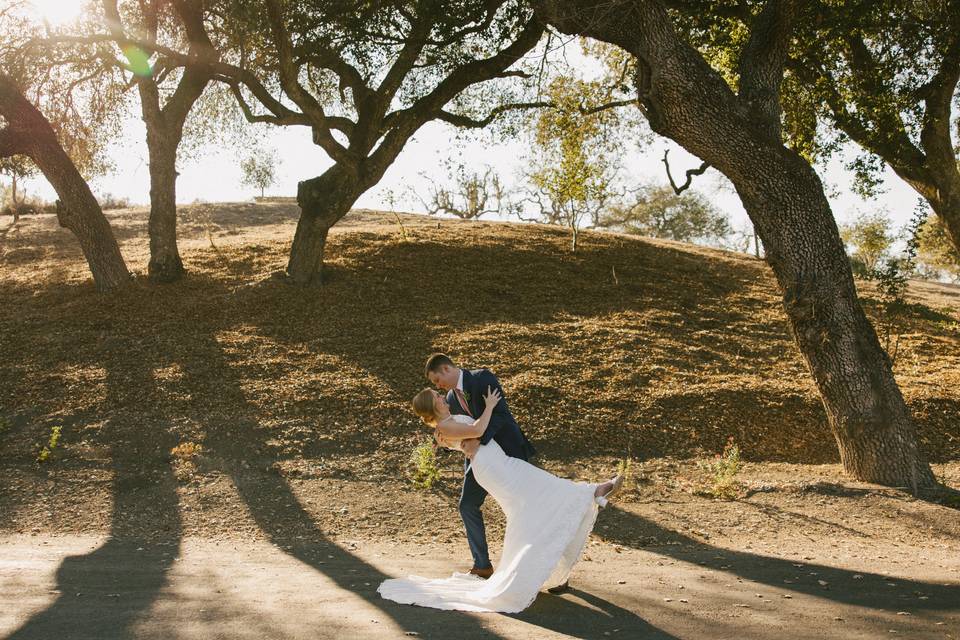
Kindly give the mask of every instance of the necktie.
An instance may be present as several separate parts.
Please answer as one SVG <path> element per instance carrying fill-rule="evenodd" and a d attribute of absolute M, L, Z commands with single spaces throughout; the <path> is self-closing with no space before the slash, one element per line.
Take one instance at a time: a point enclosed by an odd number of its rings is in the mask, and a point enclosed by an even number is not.
<path fill-rule="evenodd" d="M 467 412 L 470 417 L 473 417 L 473 415 L 463 393 L 460 389 L 455 389 L 455 393 L 461 405 Z"/>

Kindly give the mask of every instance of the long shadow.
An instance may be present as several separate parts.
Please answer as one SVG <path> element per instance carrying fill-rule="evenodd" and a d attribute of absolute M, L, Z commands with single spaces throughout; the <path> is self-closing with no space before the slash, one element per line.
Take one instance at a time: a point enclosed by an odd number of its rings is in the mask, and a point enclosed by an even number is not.
<path fill-rule="evenodd" d="M 519 614 L 513 614 L 509 617 L 546 629 L 580 638 L 592 638 L 605 636 L 657 640 L 668 640 L 676 637 L 652 625 L 633 612 L 618 606 L 598 596 L 572 587 L 563 597 L 556 597 L 541 595 L 530 608 Z M 592 607 L 585 607 L 566 598 L 570 596 L 575 596 L 588 603 Z"/>
<path fill-rule="evenodd" d="M 131 431 L 129 426 L 149 422 L 163 426 L 164 420 L 143 420 L 136 401 L 154 385 L 149 367 L 144 363 L 124 366 L 132 361 L 120 357 L 135 345 L 124 340 L 104 356 L 110 400 L 129 407 L 108 421 L 103 434 L 111 443 L 112 492 L 113 502 L 109 539 L 89 554 L 70 556 L 62 561 L 56 573 L 56 600 L 7 636 L 7 640 L 49 640 L 55 638 L 103 640 L 134 638 L 133 626 L 149 608 L 167 582 L 167 575 L 179 553 L 182 532 L 176 483 L 169 465 L 144 465 L 124 447 L 129 447 L 149 460 L 156 459 L 158 452 L 169 451 L 173 444 L 173 435 L 163 427 Z M 155 536 L 146 537 L 139 534 L 138 521 L 156 523 Z"/>
<path fill-rule="evenodd" d="M 385 601 L 375 592 L 379 582 L 390 577 L 329 539 L 318 527 L 286 480 L 280 474 L 244 468 L 263 466 L 249 464 L 251 453 L 259 448 L 251 443 L 263 432 L 255 419 L 256 411 L 248 405 L 237 372 L 230 364 L 214 334 L 204 337 L 205 342 L 186 345 L 195 353 L 203 354 L 203 369 L 188 368 L 185 372 L 200 404 L 212 392 L 227 400 L 234 413 L 221 418 L 205 415 L 206 449 L 231 479 L 254 521 L 276 547 L 307 566 L 330 579 L 341 589 L 360 597 L 394 620 L 406 632 L 414 632 L 423 637 L 436 628 L 438 613 Z M 444 612 L 444 619 L 456 626 L 460 634 L 498 637 L 484 628 L 477 618 L 454 612 Z M 357 586 L 365 582 L 371 585 Z"/>
<path fill-rule="evenodd" d="M 792 591 L 830 600 L 834 602 L 885 611 L 921 610 L 934 611 L 957 611 L 960 607 L 960 584 L 952 585 L 924 582 L 863 571 L 848 570 L 812 562 L 802 562 L 712 546 L 675 531 L 666 529 L 651 521 L 614 507 L 605 515 L 612 526 L 597 533 L 601 538 L 620 545 L 640 549 L 686 562 L 704 566 L 785 591 Z M 659 543 L 654 546 L 644 546 L 634 537 L 654 537 Z M 630 531 L 630 538 L 609 531 Z"/>
<path fill-rule="evenodd" d="M 221 458 L 224 472 L 230 475 L 241 498 L 259 527 L 275 546 L 299 561 L 329 578 L 340 588 L 362 598 L 391 618 L 406 632 L 413 632 L 422 637 L 447 637 L 450 628 L 455 628 L 458 637 L 499 637 L 483 626 L 481 618 L 454 611 L 440 611 L 397 604 L 383 599 L 375 592 L 380 581 L 391 577 L 338 545 L 323 533 L 305 509 L 287 481 L 279 474 L 245 469 L 243 464 L 250 450 L 248 437 L 238 437 L 238 430 L 245 431 L 244 436 L 262 432 L 257 428 L 253 408 L 247 406 L 238 373 L 212 335 L 207 345 L 193 345 L 206 356 L 203 377 L 194 387 L 216 380 L 217 393 L 230 397 L 229 405 L 238 408 L 238 414 L 219 421 L 209 420 L 206 426 L 207 444 L 212 454 Z M 573 633 L 583 629 L 583 620 L 596 619 L 596 614 L 588 608 L 569 602 L 559 606 L 565 614 L 562 620 L 554 623 L 557 630 Z M 534 612 L 528 621 L 544 626 L 543 614 Z M 634 615 L 636 628 L 654 629 Z M 620 612 L 624 621 L 632 614 Z"/>

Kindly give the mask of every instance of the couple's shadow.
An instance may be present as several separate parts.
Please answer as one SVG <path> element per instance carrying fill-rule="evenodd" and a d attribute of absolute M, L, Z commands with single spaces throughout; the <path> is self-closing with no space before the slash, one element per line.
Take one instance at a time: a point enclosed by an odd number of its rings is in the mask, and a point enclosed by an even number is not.
<path fill-rule="evenodd" d="M 595 595 L 576 588 L 571 588 L 559 596 L 541 593 L 530 607 L 521 613 L 508 615 L 510 618 L 560 633 L 580 638 L 613 637 L 655 639 L 674 639 L 674 636 L 652 625 L 632 611 L 623 608 Z"/>

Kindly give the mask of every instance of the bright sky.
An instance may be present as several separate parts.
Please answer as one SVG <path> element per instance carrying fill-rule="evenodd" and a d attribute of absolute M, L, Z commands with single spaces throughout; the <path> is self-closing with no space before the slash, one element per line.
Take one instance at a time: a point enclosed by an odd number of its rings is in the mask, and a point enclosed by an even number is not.
<path fill-rule="evenodd" d="M 443 123 L 429 123 L 418 132 L 379 184 L 361 197 L 356 207 L 389 208 L 389 192 L 396 194 L 396 207 L 408 211 L 422 211 L 423 207 L 409 190 L 425 193 L 427 182 L 419 173 L 425 172 L 438 182 L 444 182 L 443 160 L 453 155 L 477 170 L 486 165 L 493 166 L 508 186 L 517 184 L 527 151 L 518 140 L 491 140 L 491 136 L 482 134 L 464 146 L 453 146 L 454 129 Z M 243 152 L 213 144 L 203 157 L 179 162 L 178 201 L 182 203 L 249 200 L 256 190 L 242 185 L 239 166 Z M 139 107 L 133 100 L 133 112 L 128 117 L 118 143 L 113 146 L 111 156 L 116 168 L 114 173 L 94 180 L 91 185 L 97 195 L 112 194 L 138 204 L 148 204 L 149 180 L 144 126 L 138 115 Z M 309 130 L 304 127 L 281 128 L 259 125 L 262 135 L 257 137 L 263 147 L 274 150 L 281 159 L 277 181 L 267 192 L 271 195 L 295 196 L 298 181 L 318 175 L 331 163 L 320 148 L 312 144 Z M 874 202 L 865 202 L 849 190 L 851 176 L 838 160 L 820 174 L 828 186 L 835 215 L 840 222 L 851 220 L 859 211 L 884 208 L 899 227 L 909 220 L 917 198 L 913 191 L 888 170 L 884 186 L 887 191 Z M 671 167 L 676 177 L 682 177 L 685 169 L 698 167 L 700 162 L 669 141 L 657 138 L 650 146 L 632 151 L 625 160 L 625 175 L 631 185 L 646 182 L 667 183 L 661 158 L 665 149 L 670 148 Z M 694 180 L 695 187 L 729 213 L 735 229 L 746 228 L 748 221 L 737 196 L 718 172 L 713 170 Z M 78 0 L 29 0 L 38 14 L 54 24 L 66 22 L 75 18 L 82 3 Z M 29 192 L 51 200 L 56 196 L 46 181 L 33 179 L 25 185 Z M 571 45 L 567 59 L 589 75 L 591 66 Z"/>
<path fill-rule="evenodd" d="M 423 211 L 422 205 L 409 195 L 409 188 L 425 194 L 427 182 L 419 173 L 424 172 L 438 182 L 446 179 L 442 161 L 454 154 L 473 167 L 493 166 L 506 182 L 515 184 L 520 180 L 527 148 L 516 140 L 491 141 L 489 135 L 483 134 L 459 147 L 451 143 L 456 130 L 443 123 L 429 123 L 413 138 L 379 184 L 361 197 L 355 206 L 382 209 L 389 208 L 388 190 L 397 194 L 397 208 L 409 211 Z M 182 203 L 250 200 L 256 190 L 241 184 L 240 159 L 234 149 L 214 149 L 202 157 L 179 164 L 178 201 Z M 267 190 L 268 195 L 296 196 L 297 182 L 320 174 L 331 163 L 325 153 L 311 142 L 309 129 L 303 128 L 262 127 L 262 147 L 275 149 L 281 160 L 277 182 Z M 841 222 L 850 220 L 860 211 L 885 207 L 897 225 L 901 226 L 909 220 L 917 199 L 917 194 L 889 170 L 885 174 L 885 194 L 867 203 L 849 189 L 853 176 L 844 169 L 841 162 L 835 161 L 820 175 L 828 187 L 835 216 Z M 132 116 L 125 127 L 121 144 L 115 146 L 111 154 L 117 168 L 114 174 L 93 180 L 92 186 L 98 195 L 109 194 L 128 198 L 135 203 L 148 204 L 149 173 L 143 123 Z M 668 183 L 661 157 L 665 149 L 670 149 L 671 166 L 675 179 L 681 179 L 684 169 L 699 167 L 700 161 L 669 141 L 658 137 L 650 146 L 630 152 L 625 161 L 625 174 L 631 182 Z M 742 228 L 748 221 L 737 195 L 718 172 L 710 170 L 703 176 L 694 178 L 695 188 L 705 194 L 730 215 L 735 227 Z M 53 189 L 41 181 L 34 181 L 32 187 L 47 199 L 54 199 Z"/>

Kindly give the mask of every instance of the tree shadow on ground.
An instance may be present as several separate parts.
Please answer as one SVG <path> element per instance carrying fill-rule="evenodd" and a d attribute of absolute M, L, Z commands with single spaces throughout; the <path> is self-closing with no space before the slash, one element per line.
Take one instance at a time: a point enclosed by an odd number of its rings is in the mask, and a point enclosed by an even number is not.
<path fill-rule="evenodd" d="M 601 531 L 597 535 L 610 542 L 646 551 L 685 562 L 704 566 L 785 591 L 801 593 L 843 604 L 888 611 L 915 610 L 938 611 L 956 611 L 960 597 L 960 585 L 939 584 L 889 576 L 870 572 L 843 569 L 813 562 L 791 560 L 713 546 L 675 531 L 666 529 L 649 520 L 618 508 L 608 509 L 607 517 L 612 521 L 611 531 L 630 531 L 631 537 Z M 633 536 L 650 536 L 660 543 L 649 547 L 637 543 Z"/>
<path fill-rule="evenodd" d="M 571 587 L 562 597 L 551 596 L 542 593 L 530 608 L 519 614 L 511 614 L 510 617 L 547 630 L 582 638 L 609 636 L 631 638 L 641 638 L 645 640 L 668 640 L 676 637 L 652 625 L 635 613 L 614 604 L 593 594 Z M 585 607 L 567 598 L 572 597 L 579 598 L 590 606 Z"/>
<path fill-rule="evenodd" d="M 124 341 L 117 351 L 105 351 L 103 360 L 110 404 L 126 407 L 110 417 L 103 433 L 111 443 L 112 494 L 113 502 L 109 538 L 89 554 L 65 557 L 56 572 L 57 599 L 8 636 L 7 640 L 47 640 L 58 638 L 101 640 L 135 637 L 133 627 L 152 604 L 167 583 L 167 575 L 179 553 L 182 534 L 177 483 L 169 466 L 155 464 L 162 452 L 167 452 L 175 443 L 175 436 L 166 427 L 131 431 L 130 426 L 141 424 L 139 398 L 150 393 L 154 383 L 148 364 L 119 357 L 134 345 Z M 137 520 L 155 522 L 154 536 L 146 537 L 131 533 Z M 155 425 L 166 425 L 165 416 L 152 415 L 147 420 Z"/>
<path fill-rule="evenodd" d="M 406 631 L 424 635 L 450 625 L 455 626 L 459 637 L 497 637 L 483 626 L 481 618 L 463 613 L 411 607 L 384 600 L 375 591 L 381 580 L 391 577 L 334 542 L 317 526 L 286 479 L 276 473 L 264 472 L 244 464 L 255 447 L 251 447 L 251 437 L 264 432 L 256 424 L 255 409 L 246 402 L 239 373 L 215 336 L 211 335 L 203 342 L 183 345 L 192 352 L 203 354 L 203 368 L 198 370 L 185 369 L 185 382 L 195 393 L 193 402 L 203 404 L 207 393 L 216 393 L 222 400 L 225 396 L 236 413 L 217 417 L 206 416 L 205 443 L 210 456 L 218 458 L 223 471 L 230 476 L 241 499 L 259 528 L 277 548 L 314 570 L 328 577 L 340 588 L 361 597 L 381 611 Z M 566 616 L 573 623 L 596 616 L 586 607 L 567 603 L 564 610 L 580 609 L 580 614 Z"/>

